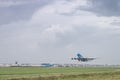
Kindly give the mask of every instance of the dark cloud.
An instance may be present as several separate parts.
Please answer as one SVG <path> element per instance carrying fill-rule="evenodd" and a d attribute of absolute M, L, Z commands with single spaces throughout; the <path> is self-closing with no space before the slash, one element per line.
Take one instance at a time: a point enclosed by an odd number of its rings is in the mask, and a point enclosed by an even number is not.
<path fill-rule="evenodd" d="M 35 11 L 36 11 L 40 8 L 47 4 L 52 2 L 53 0 L 50 1 L 46 0 L 39 0 L 33 1 L 29 0 L 31 1 L 26 1 L 25 5 L 24 2 L 25 2 L 24 0 L 22 5 L 22 3 L 17 5 L 16 2 L 18 1 L 14 1 L 14 5 L 15 3 L 16 5 L 7 6 L 7 8 L 4 4 L 5 7 L 0 7 L 0 25 L 4 24 L 8 24 L 8 23 L 20 20 L 26 20 L 30 18 L 31 18 L 31 17 Z M 12 1 L 14 0 L 10 0 Z"/>
<path fill-rule="evenodd" d="M 98 14 L 96 15 L 103 16 L 120 16 L 120 0 L 88 0 L 88 4 L 91 6 L 85 10 L 87 10 L 92 11 L 96 13 Z"/>

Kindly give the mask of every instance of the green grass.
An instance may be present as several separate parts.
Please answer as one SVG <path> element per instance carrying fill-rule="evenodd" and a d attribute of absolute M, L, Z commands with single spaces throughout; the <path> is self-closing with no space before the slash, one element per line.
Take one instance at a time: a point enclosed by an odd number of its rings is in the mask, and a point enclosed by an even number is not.
<path fill-rule="evenodd" d="M 0 68 L 0 80 L 6 80 L 8 79 L 11 80 L 9 79 L 14 80 L 120 80 L 120 68 L 48 68 L 32 67 L 11 67 L 7 68 Z"/>

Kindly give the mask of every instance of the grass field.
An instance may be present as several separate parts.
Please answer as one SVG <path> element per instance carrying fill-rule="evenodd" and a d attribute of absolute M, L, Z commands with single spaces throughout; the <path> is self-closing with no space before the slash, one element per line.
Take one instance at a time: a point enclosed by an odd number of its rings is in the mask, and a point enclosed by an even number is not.
<path fill-rule="evenodd" d="M 48 68 L 32 67 L 10 67 L 8 68 L 0 68 L 0 80 L 120 80 L 120 68 Z"/>

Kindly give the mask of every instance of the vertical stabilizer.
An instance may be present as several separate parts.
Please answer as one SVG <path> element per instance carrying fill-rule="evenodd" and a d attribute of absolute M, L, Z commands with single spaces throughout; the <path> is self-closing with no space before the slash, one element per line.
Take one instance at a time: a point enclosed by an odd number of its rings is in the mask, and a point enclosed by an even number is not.
<path fill-rule="evenodd" d="M 83 58 L 83 56 L 79 53 L 77 53 L 77 55 L 79 58 Z"/>

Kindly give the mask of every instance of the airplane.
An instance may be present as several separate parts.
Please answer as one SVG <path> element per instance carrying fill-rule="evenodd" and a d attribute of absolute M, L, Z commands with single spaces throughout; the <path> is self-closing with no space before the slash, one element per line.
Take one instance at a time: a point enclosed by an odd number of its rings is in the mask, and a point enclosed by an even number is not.
<path fill-rule="evenodd" d="M 43 63 L 42 62 L 41 67 L 51 67 L 55 65 L 48 63 L 47 63 Z"/>
<path fill-rule="evenodd" d="M 83 57 L 80 53 L 77 53 L 77 58 L 70 58 L 73 60 L 77 60 L 83 62 L 87 62 L 95 59 L 97 58 L 87 58 Z"/>

